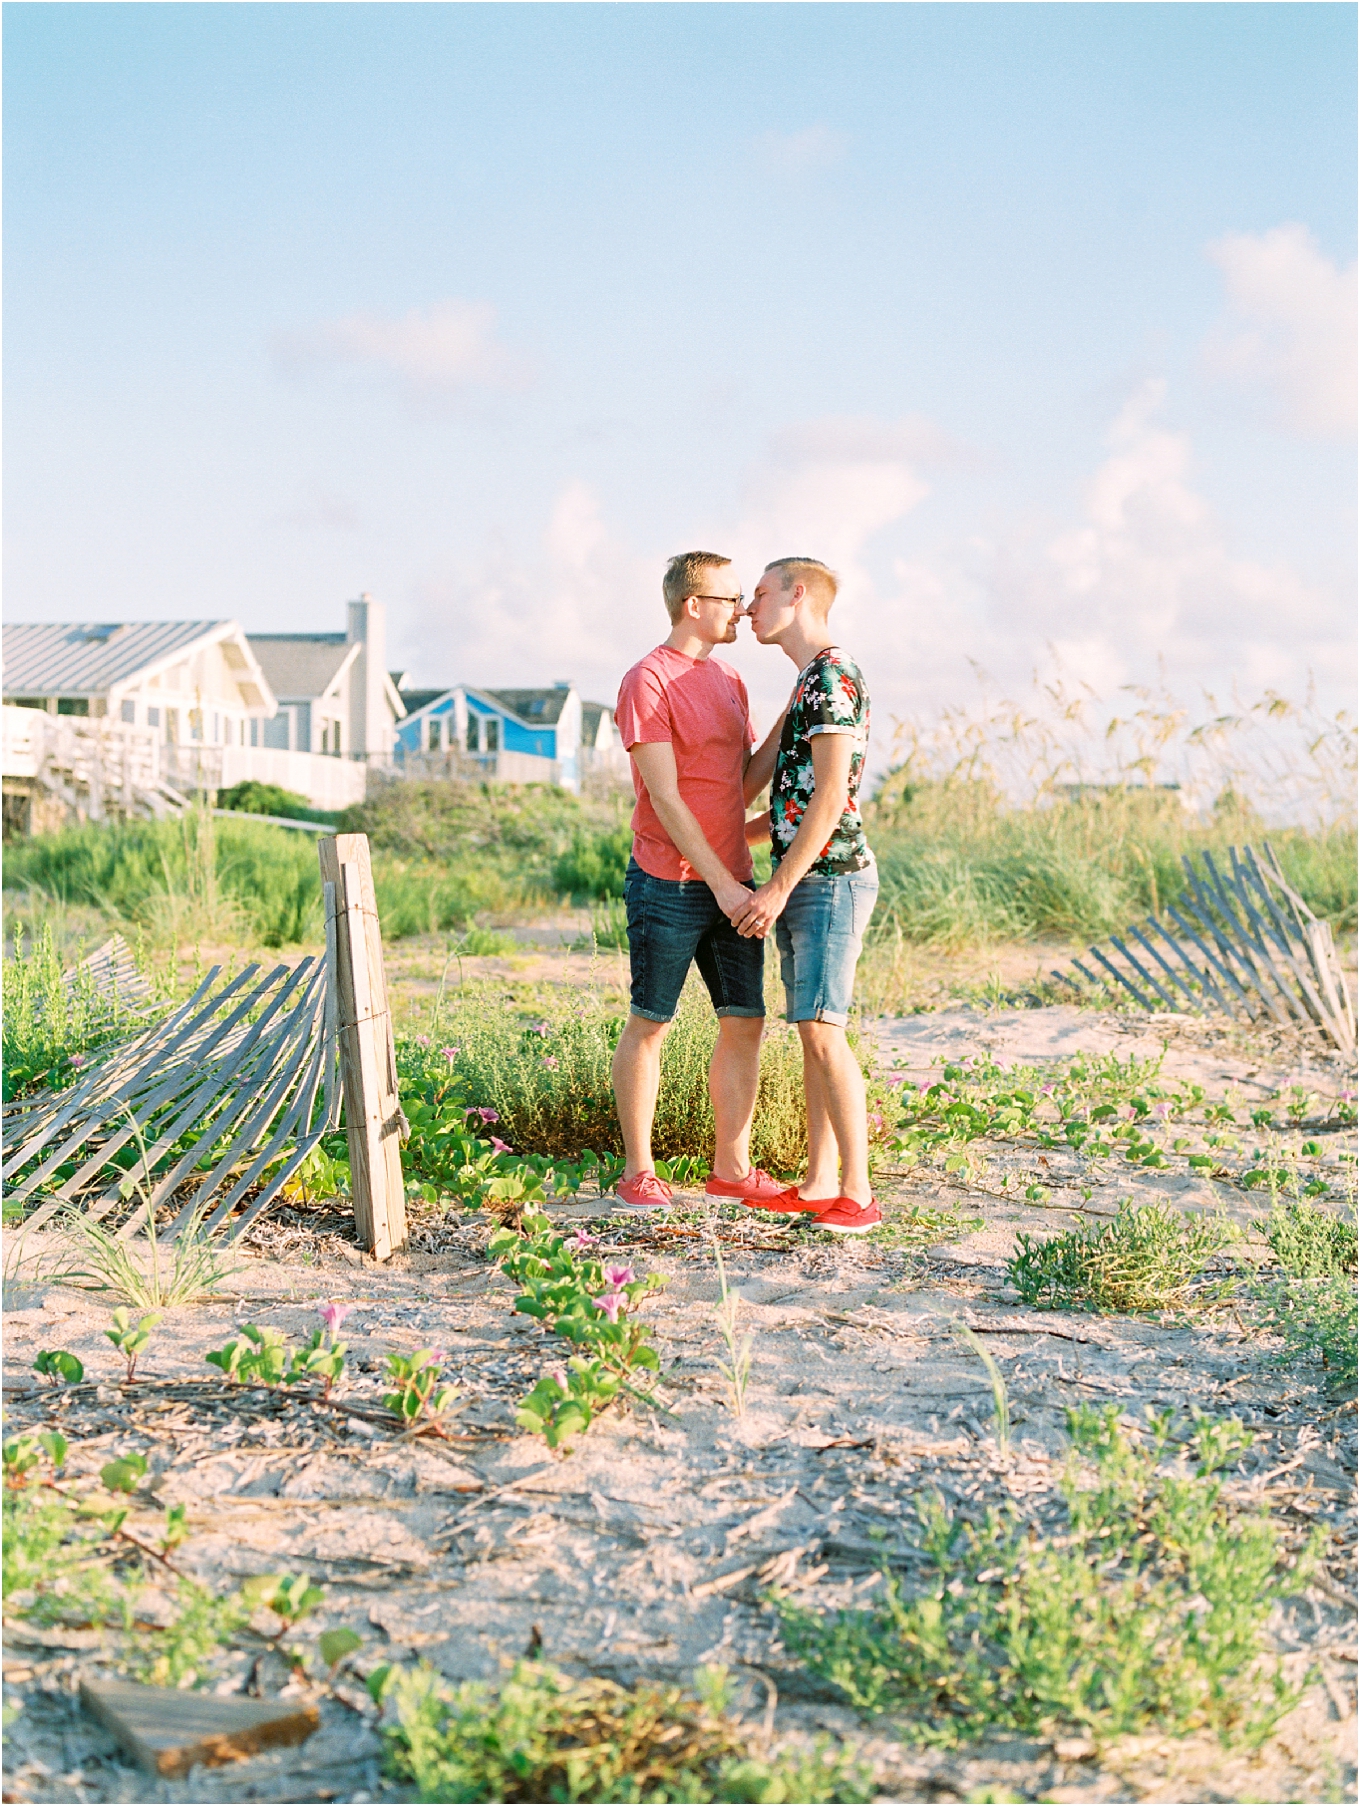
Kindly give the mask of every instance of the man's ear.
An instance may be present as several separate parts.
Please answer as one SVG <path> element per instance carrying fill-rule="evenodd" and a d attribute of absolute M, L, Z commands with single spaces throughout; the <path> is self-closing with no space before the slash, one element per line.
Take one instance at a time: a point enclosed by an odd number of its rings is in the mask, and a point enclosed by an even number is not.
<path fill-rule="evenodd" d="M 698 599 L 694 596 L 687 596 L 682 605 L 682 611 L 692 619 L 697 619 L 699 614 Z"/>

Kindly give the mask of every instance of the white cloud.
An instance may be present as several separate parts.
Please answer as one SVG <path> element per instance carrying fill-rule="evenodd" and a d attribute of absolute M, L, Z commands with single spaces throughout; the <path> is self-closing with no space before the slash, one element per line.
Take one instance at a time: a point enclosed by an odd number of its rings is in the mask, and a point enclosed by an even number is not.
<path fill-rule="evenodd" d="M 1306 227 L 1291 222 L 1260 234 L 1228 234 L 1209 245 L 1207 254 L 1223 270 L 1229 314 L 1215 329 L 1205 348 L 1206 365 L 1213 375 L 1266 393 L 1278 424 L 1307 435 L 1352 435 L 1356 424 L 1357 358 L 1357 275 L 1355 263 L 1344 269 L 1327 259 Z"/>
<path fill-rule="evenodd" d="M 528 375 L 524 363 L 497 339 L 495 309 L 488 303 L 448 299 L 395 317 L 362 310 L 316 326 L 308 332 L 283 335 L 274 343 L 277 356 L 287 366 L 296 367 L 312 363 L 350 364 L 377 370 L 393 378 L 412 400 L 449 400 L 474 387 L 519 387 Z"/>
<path fill-rule="evenodd" d="M 797 175 L 809 170 L 829 167 L 841 161 L 846 154 L 847 142 L 845 136 L 820 123 L 788 133 L 770 130 L 760 135 L 756 141 L 757 156 L 763 168 L 771 173 L 783 176 Z"/>
<path fill-rule="evenodd" d="M 972 697 L 976 664 L 1009 689 L 1023 691 L 1035 669 L 1055 658 L 1069 677 L 1109 697 L 1122 685 L 1164 680 L 1188 702 L 1207 689 L 1304 695 L 1311 670 L 1341 703 L 1351 663 L 1349 615 L 1337 597 L 1306 583 L 1289 567 L 1239 557 L 1194 481 L 1192 444 L 1165 420 L 1165 384 L 1145 383 L 1119 412 L 1069 523 L 1014 520 L 989 536 L 923 546 L 889 562 L 882 555 L 885 535 L 919 516 L 923 537 L 931 526 L 923 464 L 945 437 L 927 421 L 817 420 L 795 424 L 774 436 L 726 507 L 670 525 L 665 543 L 638 548 L 589 484 L 574 478 L 558 490 L 536 544 L 497 547 L 477 561 L 432 572 L 419 589 L 403 652 L 421 680 L 529 684 L 570 677 L 588 696 L 609 701 L 625 668 L 666 634 L 659 579 L 667 556 L 685 546 L 707 545 L 730 554 L 748 592 L 767 561 L 797 552 L 822 558 L 842 575 L 835 626 L 865 668 L 874 701 L 873 767 L 889 762 L 895 716 L 930 715 Z M 757 647 L 745 629 L 730 656 L 747 680 L 759 719 L 767 722 L 786 697 L 792 672 L 782 653 Z"/>

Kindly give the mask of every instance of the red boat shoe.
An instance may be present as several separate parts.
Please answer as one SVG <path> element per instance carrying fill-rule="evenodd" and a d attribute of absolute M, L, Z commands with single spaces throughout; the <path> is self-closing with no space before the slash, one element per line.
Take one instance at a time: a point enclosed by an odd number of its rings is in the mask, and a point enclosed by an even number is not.
<path fill-rule="evenodd" d="M 814 1226 L 839 1235 L 864 1235 L 882 1222 L 882 1215 L 875 1200 L 865 1206 L 847 1197 L 839 1197 L 815 1216 L 813 1220 Z"/>
<path fill-rule="evenodd" d="M 671 1202 L 672 1194 L 670 1186 L 659 1178 L 654 1171 L 648 1170 L 639 1173 L 632 1178 L 621 1180 L 616 1187 L 617 1196 L 623 1204 L 636 1209 L 662 1209 Z"/>
<path fill-rule="evenodd" d="M 769 1207 L 787 1195 L 787 1189 L 762 1169 L 752 1168 L 743 1180 L 727 1181 L 711 1174 L 706 1182 L 705 1196 L 737 1200 L 744 1203 Z"/>

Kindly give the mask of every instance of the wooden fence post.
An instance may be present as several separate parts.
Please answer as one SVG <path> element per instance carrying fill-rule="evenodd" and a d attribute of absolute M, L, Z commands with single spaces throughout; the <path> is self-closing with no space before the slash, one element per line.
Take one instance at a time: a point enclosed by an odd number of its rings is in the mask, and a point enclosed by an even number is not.
<path fill-rule="evenodd" d="M 334 924 L 335 970 L 339 1049 L 355 1221 L 362 1242 L 377 1260 L 383 1260 L 406 1244 L 407 1232 L 400 1145 L 404 1121 L 399 1104 L 392 1025 L 387 998 L 380 931 L 367 837 L 363 833 L 319 838 L 318 849 L 329 927 Z"/>

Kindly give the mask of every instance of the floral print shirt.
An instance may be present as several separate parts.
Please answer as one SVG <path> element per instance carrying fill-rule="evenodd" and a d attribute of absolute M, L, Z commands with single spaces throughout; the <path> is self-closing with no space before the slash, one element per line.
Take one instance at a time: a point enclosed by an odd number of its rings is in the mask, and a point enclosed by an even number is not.
<path fill-rule="evenodd" d="M 771 787 L 771 825 L 773 856 L 776 866 L 792 842 L 816 786 L 810 739 L 821 732 L 853 735 L 846 808 L 810 872 L 827 875 L 861 871 L 872 863 L 859 809 L 858 789 L 868 745 L 870 705 L 862 674 L 852 659 L 837 647 L 829 647 L 819 652 L 800 674 L 793 701 L 784 724 Z"/>

